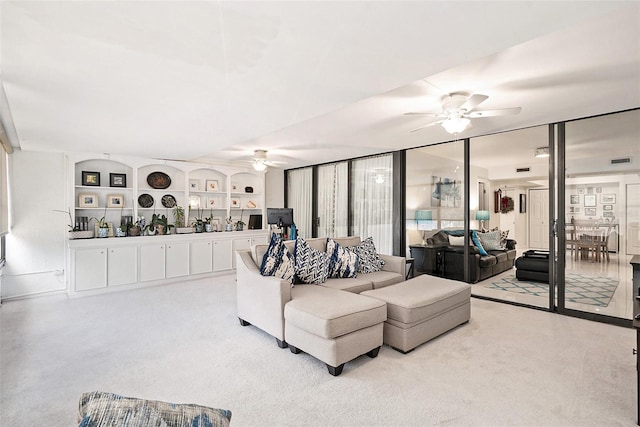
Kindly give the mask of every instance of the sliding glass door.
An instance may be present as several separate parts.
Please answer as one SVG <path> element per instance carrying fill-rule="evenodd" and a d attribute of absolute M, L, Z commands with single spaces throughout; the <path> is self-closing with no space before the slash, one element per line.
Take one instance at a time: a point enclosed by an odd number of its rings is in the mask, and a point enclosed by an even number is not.
<path fill-rule="evenodd" d="M 564 248 L 558 248 L 559 255 L 564 254 L 564 271 L 559 271 L 559 278 L 565 285 L 559 287 L 558 306 L 561 311 L 573 311 L 624 319 L 632 319 L 632 269 L 629 263 L 633 254 L 640 254 L 638 227 L 640 216 L 637 206 L 640 198 L 640 143 L 640 110 L 626 112 L 568 122 L 565 126 L 564 143 L 559 145 L 560 150 L 564 147 L 564 194 L 558 198 L 559 206 L 563 199 L 563 219 L 560 223 L 564 234 Z"/>
<path fill-rule="evenodd" d="M 342 162 L 318 166 L 317 171 L 318 186 L 317 187 L 318 196 L 317 201 L 317 237 L 339 237 L 348 235 L 348 188 L 349 183 L 348 176 L 348 162 Z"/>

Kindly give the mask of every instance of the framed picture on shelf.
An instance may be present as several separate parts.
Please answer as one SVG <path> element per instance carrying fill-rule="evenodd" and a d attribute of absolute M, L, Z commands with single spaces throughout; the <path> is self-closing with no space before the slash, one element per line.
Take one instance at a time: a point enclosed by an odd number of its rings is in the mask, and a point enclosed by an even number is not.
<path fill-rule="evenodd" d="M 116 194 L 111 194 L 107 196 L 107 207 L 114 208 L 123 208 L 124 206 L 124 195 Z"/>
<path fill-rule="evenodd" d="M 603 212 L 603 217 L 606 218 L 612 218 L 614 217 L 613 212 Z"/>
<path fill-rule="evenodd" d="M 596 216 L 596 208 L 585 208 L 584 213 L 585 211 L 585 215 L 589 217 L 592 217 Z"/>
<path fill-rule="evenodd" d="M 613 205 L 603 205 L 603 211 L 612 211 L 613 209 Z"/>
<path fill-rule="evenodd" d="M 575 213 L 579 213 L 581 212 L 581 208 L 579 207 L 577 207 L 573 208 L 572 206 L 573 211 L 571 211 Z"/>
<path fill-rule="evenodd" d="M 231 186 L 231 191 L 234 192 L 240 192 L 240 185 L 236 183 L 232 183 Z"/>
<path fill-rule="evenodd" d="M 213 191 L 215 192 L 220 191 L 219 183 L 218 180 L 206 180 L 206 191 Z"/>
<path fill-rule="evenodd" d="M 231 208 L 239 208 L 240 206 L 240 199 L 238 198 L 231 198 Z"/>
<path fill-rule="evenodd" d="M 208 198 L 207 200 L 207 204 L 208 208 L 212 209 L 217 207 L 217 200 L 214 198 Z"/>
<path fill-rule="evenodd" d="M 596 187 L 596 193 L 602 193 L 602 187 Z"/>
<path fill-rule="evenodd" d="M 578 195 L 570 195 L 570 204 L 579 204 L 580 196 Z"/>
<path fill-rule="evenodd" d="M 109 174 L 110 178 L 110 187 L 126 187 L 126 174 L 118 173 L 111 173 Z"/>
<path fill-rule="evenodd" d="M 200 196 L 196 195 L 192 195 L 190 196 L 189 197 L 189 208 L 193 209 L 197 209 L 200 208 L 201 199 Z"/>
<path fill-rule="evenodd" d="M 596 195 L 594 194 L 588 194 L 584 195 L 584 206 L 587 207 L 596 207 L 597 205 Z"/>
<path fill-rule="evenodd" d="M 577 191 L 578 194 L 583 194 L 585 193 L 585 189 L 583 188 L 578 188 Z"/>
<path fill-rule="evenodd" d="M 100 172 L 84 171 L 82 171 L 82 185 L 85 186 L 100 186 Z"/>
<path fill-rule="evenodd" d="M 614 194 L 602 194 L 600 198 L 601 198 L 601 203 L 604 204 L 615 204 L 616 202 L 616 195 Z"/>
<path fill-rule="evenodd" d="M 79 196 L 78 206 L 82 208 L 95 208 L 99 207 L 98 202 L 98 197 L 96 194 L 81 193 Z"/>
<path fill-rule="evenodd" d="M 200 181 L 197 179 L 190 179 L 189 182 L 189 187 L 190 191 L 200 191 Z"/>

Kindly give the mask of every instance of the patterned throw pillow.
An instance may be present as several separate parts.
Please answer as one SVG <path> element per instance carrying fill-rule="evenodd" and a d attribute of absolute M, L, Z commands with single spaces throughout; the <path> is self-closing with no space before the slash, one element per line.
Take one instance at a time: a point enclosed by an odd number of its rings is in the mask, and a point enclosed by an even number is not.
<path fill-rule="evenodd" d="M 505 246 L 507 238 L 508 238 L 509 230 L 507 230 L 501 231 L 497 226 L 490 231 L 496 231 L 500 232 L 500 242 L 501 246 Z"/>
<path fill-rule="evenodd" d="M 326 252 L 319 251 L 313 248 L 302 238 L 297 238 L 294 251 L 295 255 L 295 273 L 299 280 L 308 284 L 320 284 L 327 281 L 329 270 L 329 258 Z"/>
<path fill-rule="evenodd" d="M 293 282 L 295 270 L 295 264 L 293 256 L 288 250 L 279 235 L 273 234 L 267 250 L 264 255 L 260 269 L 261 276 L 273 276 L 281 278 L 288 281 Z"/>
<path fill-rule="evenodd" d="M 478 233 L 478 236 L 481 242 L 483 247 L 487 250 L 502 250 L 505 248 L 501 243 L 501 235 L 500 231 L 492 231 L 487 233 Z"/>
<path fill-rule="evenodd" d="M 328 237 L 327 242 L 327 252 L 329 259 L 329 277 L 334 278 L 354 278 L 357 276 L 359 261 L 358 255 L 353 251 L 340 245 L 332 239 Z"/>
<path fill-rule="evenodd" d="M 359 256 L 359 262 L 358 273 L 368 273 L 380 271 L 384 265 L 384 261 L 378 256 L 372 237 L 368 237 L 358 245 L 350 248 L 352 250 Z"/>

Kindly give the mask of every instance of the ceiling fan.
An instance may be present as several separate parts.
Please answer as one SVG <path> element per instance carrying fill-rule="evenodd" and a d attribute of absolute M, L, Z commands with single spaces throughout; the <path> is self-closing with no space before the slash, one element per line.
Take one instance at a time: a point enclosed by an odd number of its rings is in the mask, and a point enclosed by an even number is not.
<path fill-rule="evenodd" d="M 462 132 L 467 129 L 470 124 L 470 119 L 488 117 L 517 114 L 521 111 L 521 107 L 508 108 L 491 110 L 475 110 L 476 107 L 487 99 L 487 95 L 476 94 L 470 95 L 464 92 L 456 92 L 442 96 L 442 112 L 408 112 L 404 115 L 422 115 L 440 118 L 442 119 L 411 130 L 413 132 L 435 125 L 440 124 L 448 132 L 452 134 L 457 134 Z"/>
<path fill-rule="evenodd" d="M 267 150 L 258 149 L 254 151 L 253 160 L 250 160 L 254 169 L 258 171 L 264 171 L 268 166 L 275 167 L 282 164 L 286 164 L 286 162 L 276 161 L 267 160 Z"/>

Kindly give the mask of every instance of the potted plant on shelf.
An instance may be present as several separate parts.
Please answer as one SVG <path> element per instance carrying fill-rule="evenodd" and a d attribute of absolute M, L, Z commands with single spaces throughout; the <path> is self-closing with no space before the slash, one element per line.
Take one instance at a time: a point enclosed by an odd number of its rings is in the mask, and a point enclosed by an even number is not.
<path fill-rule="evenodd" d="M 193 227 L 185 227 L 185 212 L 183 207 L 176 205 L 173 210 L 175 223 L 175 227 L 176 233 L 181 234 L 187 234 L 193 232 Z"/>
<path fill-rule="evenodd" d="M 157 234 L 161 235 L 165 235 L 169 233 L 170 229 L 174 227 L 174 225 L 168 223 L 168 218 L 164 215 L 156 214 L 154 213 L 150 222 L 145 228 L 149 235 L 153 235 Z"/>
<path fill-rule="evenodd" d="M 243 210 L 245 209 L 242 209 L 241 212 L 241 217 L 236 223 L 236 231 L 243 231 L 243 226 L 244 228 L 245 223 L 243 220 Z"/>
<path fill-rule="evenodd" d="M 213 213 L 211 209 L 210 211 L 210 216 L 205 218 L 204 219 L 204 227 L 206 232 L 212 232 L 213 230 Z"/>
<path fill-rule="evenodd" d="M 194 220 L 193 224 L 196 233 L 202 233 L 204 230 L 204 221 L 202 217 L 202 212 L 204 211 L 199 208 L 197 208 L 197 213 Z"/>
<path fill-rule="evenodd" d="M 110 228 L 108 223 L 106 222 L 105 217 L 106 216 L 104 216 L 99 219 L 94 217 L 90 218 L 96 221 L 96 225 L 97 227 L 95 231 L 96 233 L 98 238 L 107 238 L 109 235 Z"/>
<path fill-rule="evenodd" d="M 54 211 L 58 212 L 67 213 L 69 217 L 69 222 L 67 225 L 69 228 L 69 239 L 73 239 L 92 238 L 94 237 L 94 230 L 81 230 L 79 226 L 75 225 L 71 215 L 70 208 L 66 211 L 54 209 Z"/>
<path fill-rule="evenodd" d="M 227 219 L 226 217 L 226 222 L 225 231 L 233 231 L 233 223 L 232 218 L 230 215 Z"/>
<path fill-rule="evenodd" d="M 138 217 L 135 223 L 131 224 L 130 222 L 128 225 L 128 229 L 127 231 L 129 236 L 140 236 L 141 233 L 145 222 L 144 217 Z"/>

